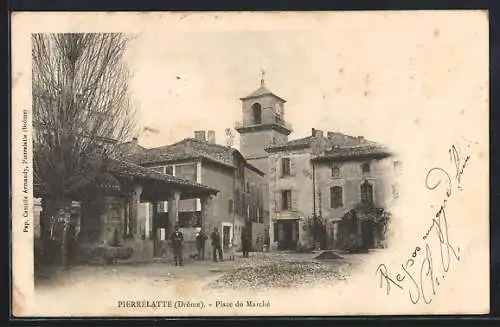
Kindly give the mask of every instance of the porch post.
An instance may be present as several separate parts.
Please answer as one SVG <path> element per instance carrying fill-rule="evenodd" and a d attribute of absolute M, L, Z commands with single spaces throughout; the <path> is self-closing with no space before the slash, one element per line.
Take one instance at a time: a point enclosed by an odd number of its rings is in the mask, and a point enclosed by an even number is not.
<path fill-rule="evenodd" d="M 178 222 L 179 200 L 180 202 L 180 192 L 178 191 L 174 191 L 170 196 L 169 194 L 168 203 L 168 211 L 169 219 L 171 227 L 175 226 Z"/>
<path fill-rule="evenodd" d="M 211 233 L 211 228 L 212 230 L 214 226 L 209 225 L 210 219 L 213 214 L 214 207 L 213 204 L 213 199 L 211 195 L 207 195 L 209 196 L 204 196 L 201 200 L 202 220 L 201 224 L 203 229 L 207 234 Z"/>
<path fill-rule="evenodd" d="M 210 236 L 212 232 L 214 226 L 210 223 L 213 216 L 214 210 L 213 199 L 211 195 L 206 195 L 201 198 L 201 207 L 202 213 L 201 211 L 202 217 L 201 226 L 203 230 L 208 237 L 207 244 L 205 248 L 205 253 L 206 257 L 211 258 L 213 254 L 213 249 L 211 245 L 211 240 Z"/>
<path fill-rule="evenodd" d="M 138 212 L 140 200 L 141 195 L 143 190 L 142 185 L 136 185 L 131 193 L 130 200 L 129 215 L 130 219 L 129 222 L 129 229 L 131 234 L 135 237 L 137 237 L 138 225 Z"/>

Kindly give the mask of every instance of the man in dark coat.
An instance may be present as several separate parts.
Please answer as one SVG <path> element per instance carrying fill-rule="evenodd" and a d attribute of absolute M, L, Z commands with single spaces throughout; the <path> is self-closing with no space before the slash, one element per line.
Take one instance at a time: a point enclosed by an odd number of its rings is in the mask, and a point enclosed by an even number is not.
<path fill-rule="evenodd" d="M 242 247 L 243 257 L 249 257 L 249 254 L 251 246 L 251 235 L 248 227 L 244 227 L 243 231 L 241 235 L 242 239 Z"/>
<path fill-rule="evenodd" d="M 171 237 L 172 241 L 172 245 L 174 257 L 175 264 L 176 266 L 178 265 L 182 266 L 183 264 L 183 258 L 182 251 L 184 240 L 183 233 L 179 230 L 179 226 L 176 226 L 174 231 Z"/>
<path fill-rule="evenodd" d="M 269 230 L 267 229 L 265 229 L 264 236 L 264 246 L 263 248 L 264 252 L 269 252 L 270 246 L 270 239 Z"/>
<path fill-rule="evenodd" d="M 196 237 L 196 243 L 198 255 L 198 260 L 204 260 L 205 258 L 205 243 L 208 238 L 204 232 L 202 228 L 197 234 Z"/>
<path fill-rule="evenodd" d="M 217 227 L 214 227 L 214 231 L 212 232 L 211 236 L 213 251 L 213 259 L 216 263 L 217 261 L 217 253 L 221 262 L 222 260 L 223 262 L 223 256 L 221 244 L 221 238 L 219 233 Z"/>

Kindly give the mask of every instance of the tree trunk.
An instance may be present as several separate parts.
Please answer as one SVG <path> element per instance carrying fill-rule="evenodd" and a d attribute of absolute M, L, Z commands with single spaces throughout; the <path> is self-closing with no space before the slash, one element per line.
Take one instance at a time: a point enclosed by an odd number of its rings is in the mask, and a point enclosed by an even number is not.
<path fill-rule="evenodd" d="M 44 231 L 42 231 L 42 236 L 43 246 L 49 251 L 44 251 L 45 255 L 53 256 L 57 253 L 53 253 L 54 250 L 59 252 L 60 265 L 67 266 L 68 259 L 67 238 L 67 232 L 70 221 L 71 213 L 71 199 L 64 197 L 58 197 L 56 198 L 45 198 L 42 202 L 44 215 L 43 216 L 43 225 Z M 57 244 L 57 250 L 48 244 Z"/>

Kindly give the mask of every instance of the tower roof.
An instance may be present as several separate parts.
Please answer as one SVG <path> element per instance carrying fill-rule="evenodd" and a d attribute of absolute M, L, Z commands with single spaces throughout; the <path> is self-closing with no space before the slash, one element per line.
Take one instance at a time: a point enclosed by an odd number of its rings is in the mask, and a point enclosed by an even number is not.
<path fill-rule="evenodd" d="M 272 92 L 267 88 L 266 88 L 264 84 L 262 83 L 261 87 L 256 90 L 249 95 L 240 99 L 240 100 L 244 100 L 261 97 L 261 96 L 270 95 L 275 97 L 284 102 L 286 102 L 286 100 L 278 96 Z"/>

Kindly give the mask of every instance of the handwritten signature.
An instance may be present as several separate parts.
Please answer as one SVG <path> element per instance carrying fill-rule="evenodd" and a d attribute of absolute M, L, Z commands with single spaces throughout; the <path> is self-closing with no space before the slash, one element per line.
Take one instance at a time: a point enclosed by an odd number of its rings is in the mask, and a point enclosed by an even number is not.
<path fill-rule="evenodd" d="M 376 274 L 380 279 L 380 288 L 385 288 L 387 294 L 390 295 L 393 286 L 401 290 L 407 290 L 411 303 L 416 304 L 422 301 L 427 304 L 431 303 L 433 298 L 436 294 L 440 285 L 445 279 L 453 259 L 460 262 L 460 248 L 454 246 L 450 240 L 448 218 L 446 212 L 447 201 L 452 197 L 453 181 L 455 181 L 456 188 L 460 191 L 462 190 L 462 177 L 470 159 L 470 155 L 462 157 L 457 147 L 453 145 L 448 152 L 455 171 L 453 177 L 443 168 L 435 167 L 429 170 L 425 179 L 426 188 L 433 191 L 437 191 L 444 185 L 445 189 L 443 201 L 435 213 L 430 226 L 422 238 L 424 245 L 415 247 L 411 255 L 401 267 L 401 271 L 395 275 L 391 274 L 385 264 L 381 264 L 377 267 Z M 440 251 L 435 255 L 436 244 Z M 435 265 L 436 259 L 441 262 Z"/>

